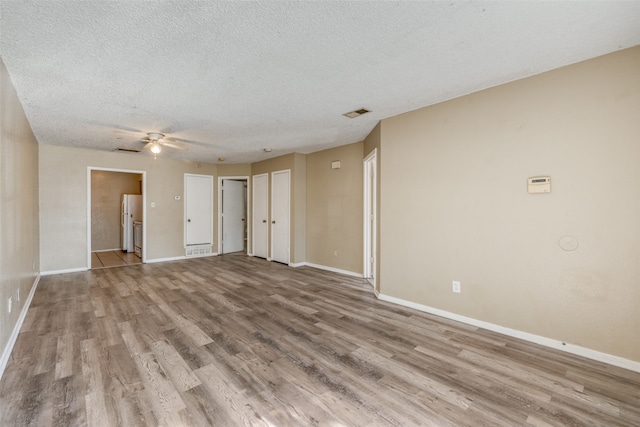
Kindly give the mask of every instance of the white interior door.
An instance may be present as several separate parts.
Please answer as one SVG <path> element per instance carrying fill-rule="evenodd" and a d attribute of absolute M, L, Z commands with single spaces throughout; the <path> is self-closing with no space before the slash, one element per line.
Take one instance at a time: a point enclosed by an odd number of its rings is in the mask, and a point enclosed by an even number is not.
<path fill-rule="evenodd" d="M 253 176 L 252 188 L 253 192 L 252 201 L 252 228 L 253 244 L 252 246 L 253 256 L 268 258 L 268 174 L 262 174 Z"/>
<path fill-rule="evenodd" d="M 245 202 L 244 198 L 245 194 L 244 190 L 245 186 L 245 181 L 229 179 L 222 179 L 222 186 L 222 253 L 229 253 L 242 251 L 246 248 L 244 244 L 246 213 Z"/>
<path fill-rule="evenodd" d="M 272 182 L 271 205 L 272 214 L 271 217 L 271 257 L 273 261 L 289 264 L 290 260 L 290 170 L 285 170 L 272 173 Z"/>
<path fill-rule="evenodd" d="M 213 240 L 212 226 L 213 220 L 213 176 L 201 175 L 185 174 L 185 245 L 189 245 L 212 244 Z"/>

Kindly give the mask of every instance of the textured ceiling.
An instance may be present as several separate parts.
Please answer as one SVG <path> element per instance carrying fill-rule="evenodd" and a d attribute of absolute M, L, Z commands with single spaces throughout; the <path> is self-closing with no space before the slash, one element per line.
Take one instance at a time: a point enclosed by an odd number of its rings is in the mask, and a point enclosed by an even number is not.
<path fill-rule="evenodd" d="M 381 119 L 534 74 L 640 44 L 640 1 L 540 2 L 346 2 L 66 1 L 0 1 L 0 51 L 39 143 L 103 149 L 140 148 L 146 132 L 163 132 L 171 137 L 189 140 L 187 152 L 165 148 L 160 156 L 216 163 L 221 156 L 231 163 L 247 163 L 292 152 L 308 153 L 362 140 Z M 345 118 L 341 114 L 364 107 L 372 112 L 354 119 Z"/>

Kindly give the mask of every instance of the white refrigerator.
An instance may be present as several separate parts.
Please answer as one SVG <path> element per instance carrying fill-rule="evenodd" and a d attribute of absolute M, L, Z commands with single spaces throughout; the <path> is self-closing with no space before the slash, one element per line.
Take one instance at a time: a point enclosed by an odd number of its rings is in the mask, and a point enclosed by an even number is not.
<path fill-rule="evenodd" d="M 133 238 L 133 225 L 134 221 L 142 221 L 142 195 L 123 194 L 121 198 L 121 236 L 122 250 L 125 252 L 134 252 L 135 250 Z"/>

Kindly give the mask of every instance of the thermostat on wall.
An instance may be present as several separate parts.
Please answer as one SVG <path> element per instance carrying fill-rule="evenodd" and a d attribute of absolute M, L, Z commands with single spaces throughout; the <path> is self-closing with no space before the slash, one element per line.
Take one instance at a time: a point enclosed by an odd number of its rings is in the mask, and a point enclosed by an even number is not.
<path fill-rule="evenodd" d="M 551 192 L 551 178 L 548 176 L 540 176 L 536 177 L 528 178 L 528 193 L 547 193 Z"/>

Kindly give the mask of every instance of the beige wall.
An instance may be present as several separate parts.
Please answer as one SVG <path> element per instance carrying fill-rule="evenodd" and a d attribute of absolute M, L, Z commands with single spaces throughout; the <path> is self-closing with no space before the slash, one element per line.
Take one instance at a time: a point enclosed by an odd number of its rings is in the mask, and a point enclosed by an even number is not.
<path fill-rule="evenodd" d="M 360 142 L 307 155 L 307 262 L 362 274 L 363 264 L 363 143 Z M 341 169 L 331 169 L 331 161 L 341 161 Z"/>
<path fill-rule="evenodd" d="M 218 174 L 220 177 L 231 176 L 251 176 L 251 164 L 217 164 Z"/>
<path fill-rule="evenodd" d="M 13 330 L 16 326 L 21 312 L 36 279 L 39 269 L 38 172 L 38 153 L 37 142 L 24 113 L 4 64 L 0 58 L 0 350 L 3 363 L 9 355 L 5 353 Z M 8 298 L 12 298 L 12 311 L 8 311 Z"/>
<path fill-rule="evenodd" d="M 381 268 L 380 285 L 383 294 L 640 362 L 640 244 L 640 46 L 385 120 L 381 123 L 382 157 Z M 551 194 L 527 194 L 526 178 L 538 175 L 550 175 L 553 181 Z M 558 242 L 565 236 L 574 236 L 580 244 L 576 251 L 563 251 Z M 452 280 L 461 280 L 462 294 L 452 294 Z"/>
<path fill-rule="evenodd" d="M 170 258 L 184 256 L 183 235 L 184 207 L 184 173 L 190 173 L 217 176 L 217 165 L 186 162 L 160 157 L 155 160 L 150 155 L 107 152 L 45 145 L 40 145 L 40 252 L 42 272 L 87 268 L 87 167 L 109 168 L 136 171 L 146 171 L 146 226 L 147 237 L 146 256 L 148 260 Z M 179 201 L 173 200 L 176 195 L 182 196 Z M 152 201 L 156 207 L 151 207 Z"/>
<path fill-rule="evenodd" d="M 91 171 L 91 251 L 109 250 L 121 248 L 121 194 L 141 194 L 142 175 L 136 174 L 96 170 Z"/>
<path fill-rule="evenodd" d="M 292 254 L 292 263 L 299 263 L 304 262 L 308 259 L 306 254 L 307 232 L 307 156 L 299 153 L 294 153 L 294 169 L 295 173 L 292 177 L 292 186 L 291 191 L 293 199 L 292 206 L 294 210 L 292 214 L 294 219 L 292 226 L 294 244 Z"/>
<path fill-rule="evenodd" d="M 291 173 L 290 177 L 291 181 L 290 220 L 290 263 L 294 264 L 305 262 L 306 238 L 306 156 L 298 153 L 281 156 L 251 164 L 251 176 L 265 173 L 269 173 L 269 202 L 270 204 L 271 190 L 271 172 L 279 171 L 289 169 Z M 269 216 L 271 213 L 269 204 Z"/>

